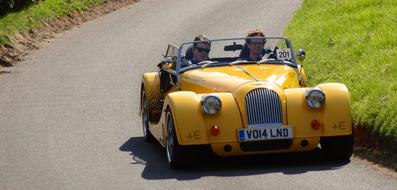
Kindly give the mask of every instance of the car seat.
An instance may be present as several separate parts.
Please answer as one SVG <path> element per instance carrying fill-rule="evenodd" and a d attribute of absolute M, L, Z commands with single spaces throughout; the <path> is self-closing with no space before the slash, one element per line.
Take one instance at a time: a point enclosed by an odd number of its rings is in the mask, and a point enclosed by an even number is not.
<path fill-rule="evenodd" d="M 187 48 L 185 55 L 185 59 L 188 60 L 194 59 L 193 58 L 193 46 L 191 46 Z"/>

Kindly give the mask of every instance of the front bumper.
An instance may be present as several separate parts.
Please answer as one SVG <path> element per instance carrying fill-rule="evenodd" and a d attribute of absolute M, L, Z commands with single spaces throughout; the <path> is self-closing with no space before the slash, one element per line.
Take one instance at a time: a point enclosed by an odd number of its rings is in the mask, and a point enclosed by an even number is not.
<path fill-rule="evenodd" d="M 211 148 L 214 153 L 219 156 L 224 156 L 224 157 L 228 156 L 251 155 L 260 154 L 277 153 L 294 152 L 298 152 L 311 151 L 318 147 L 320 141 L 320 137 L 309 137 L 307 138 L 296 138 L 285 140 L 271 140 L 265 141 L 243 142 L 216 143 L 211 144 Z"/>

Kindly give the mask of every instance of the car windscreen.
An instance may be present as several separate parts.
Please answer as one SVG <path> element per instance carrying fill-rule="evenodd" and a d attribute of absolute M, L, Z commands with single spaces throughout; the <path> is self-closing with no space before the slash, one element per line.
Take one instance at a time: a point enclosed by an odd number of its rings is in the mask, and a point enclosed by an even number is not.
<path fill-rule="evenodd" d="M 292 47 L 287 38 L 267 37 L 266 38 L 260 37 L 254 37 L 252 38 L 242 38 L 220 39 L 197 42 L 191 42 L 183 43 L 179 48 L 178 59 L 178 63 L 180 66 L 180 71 L 188 69 L 200 68 L 204 66 L 214 66 L 232 64 L 236 63 L 241 64 L 259 63 L 278 64 L 285 64 L 293 66 L 296 65 Z"/>

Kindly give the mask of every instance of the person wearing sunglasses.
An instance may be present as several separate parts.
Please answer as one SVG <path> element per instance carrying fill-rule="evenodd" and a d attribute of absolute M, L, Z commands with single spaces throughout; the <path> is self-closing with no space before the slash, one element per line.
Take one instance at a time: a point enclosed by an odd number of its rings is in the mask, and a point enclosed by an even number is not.
<path fill-rule="evenodd" d="M 209 54 L 211 46 L 211 44 L 207 36 L 202 34 L 200 34 L 194 38 L 195 43 L 193 43 L 193 49 L 192 47 L 193 55 L 191 61 L 192 64 L 196 64 L 203 61 L 209 60 Z"/>

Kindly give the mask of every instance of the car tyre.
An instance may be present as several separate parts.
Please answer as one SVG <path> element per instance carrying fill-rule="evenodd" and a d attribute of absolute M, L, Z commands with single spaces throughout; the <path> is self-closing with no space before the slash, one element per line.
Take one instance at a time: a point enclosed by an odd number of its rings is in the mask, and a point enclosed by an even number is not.
<path fill-rule="evenodd" d="M 335 160 L 349 160 L 352 155 L 353 151 L 353 135 L 348 135 L 346 136 L 325 137 L 321 138 L 320 142 L 322 151 L 325 153 L 326 158 L 329 158 Z"/>
<path fill-rule="evenodd" d="M 186 163 L 183 155 L 183 151 L 181 146 L 178 141 L 176 134 L 175 127 L 171 111 L 167 111 L 166 117 L 167 121 L 167 128 L 166 147 L 167 161 L 172 169 L 180 169 L 186 166 Z"/>
<path fill-rule="evenodd" d="M 142 122 L 143 130 L 144 140 L 147 142 L 154 142 L 154 137 L 150 131 L 149 128 L 149 115 L 147 101 L 146 93 L 144 89 L 142 91 L 141 98 L 142 96 L 141 103 L 141 108 L 142 114 L 141 112 Z"/>

